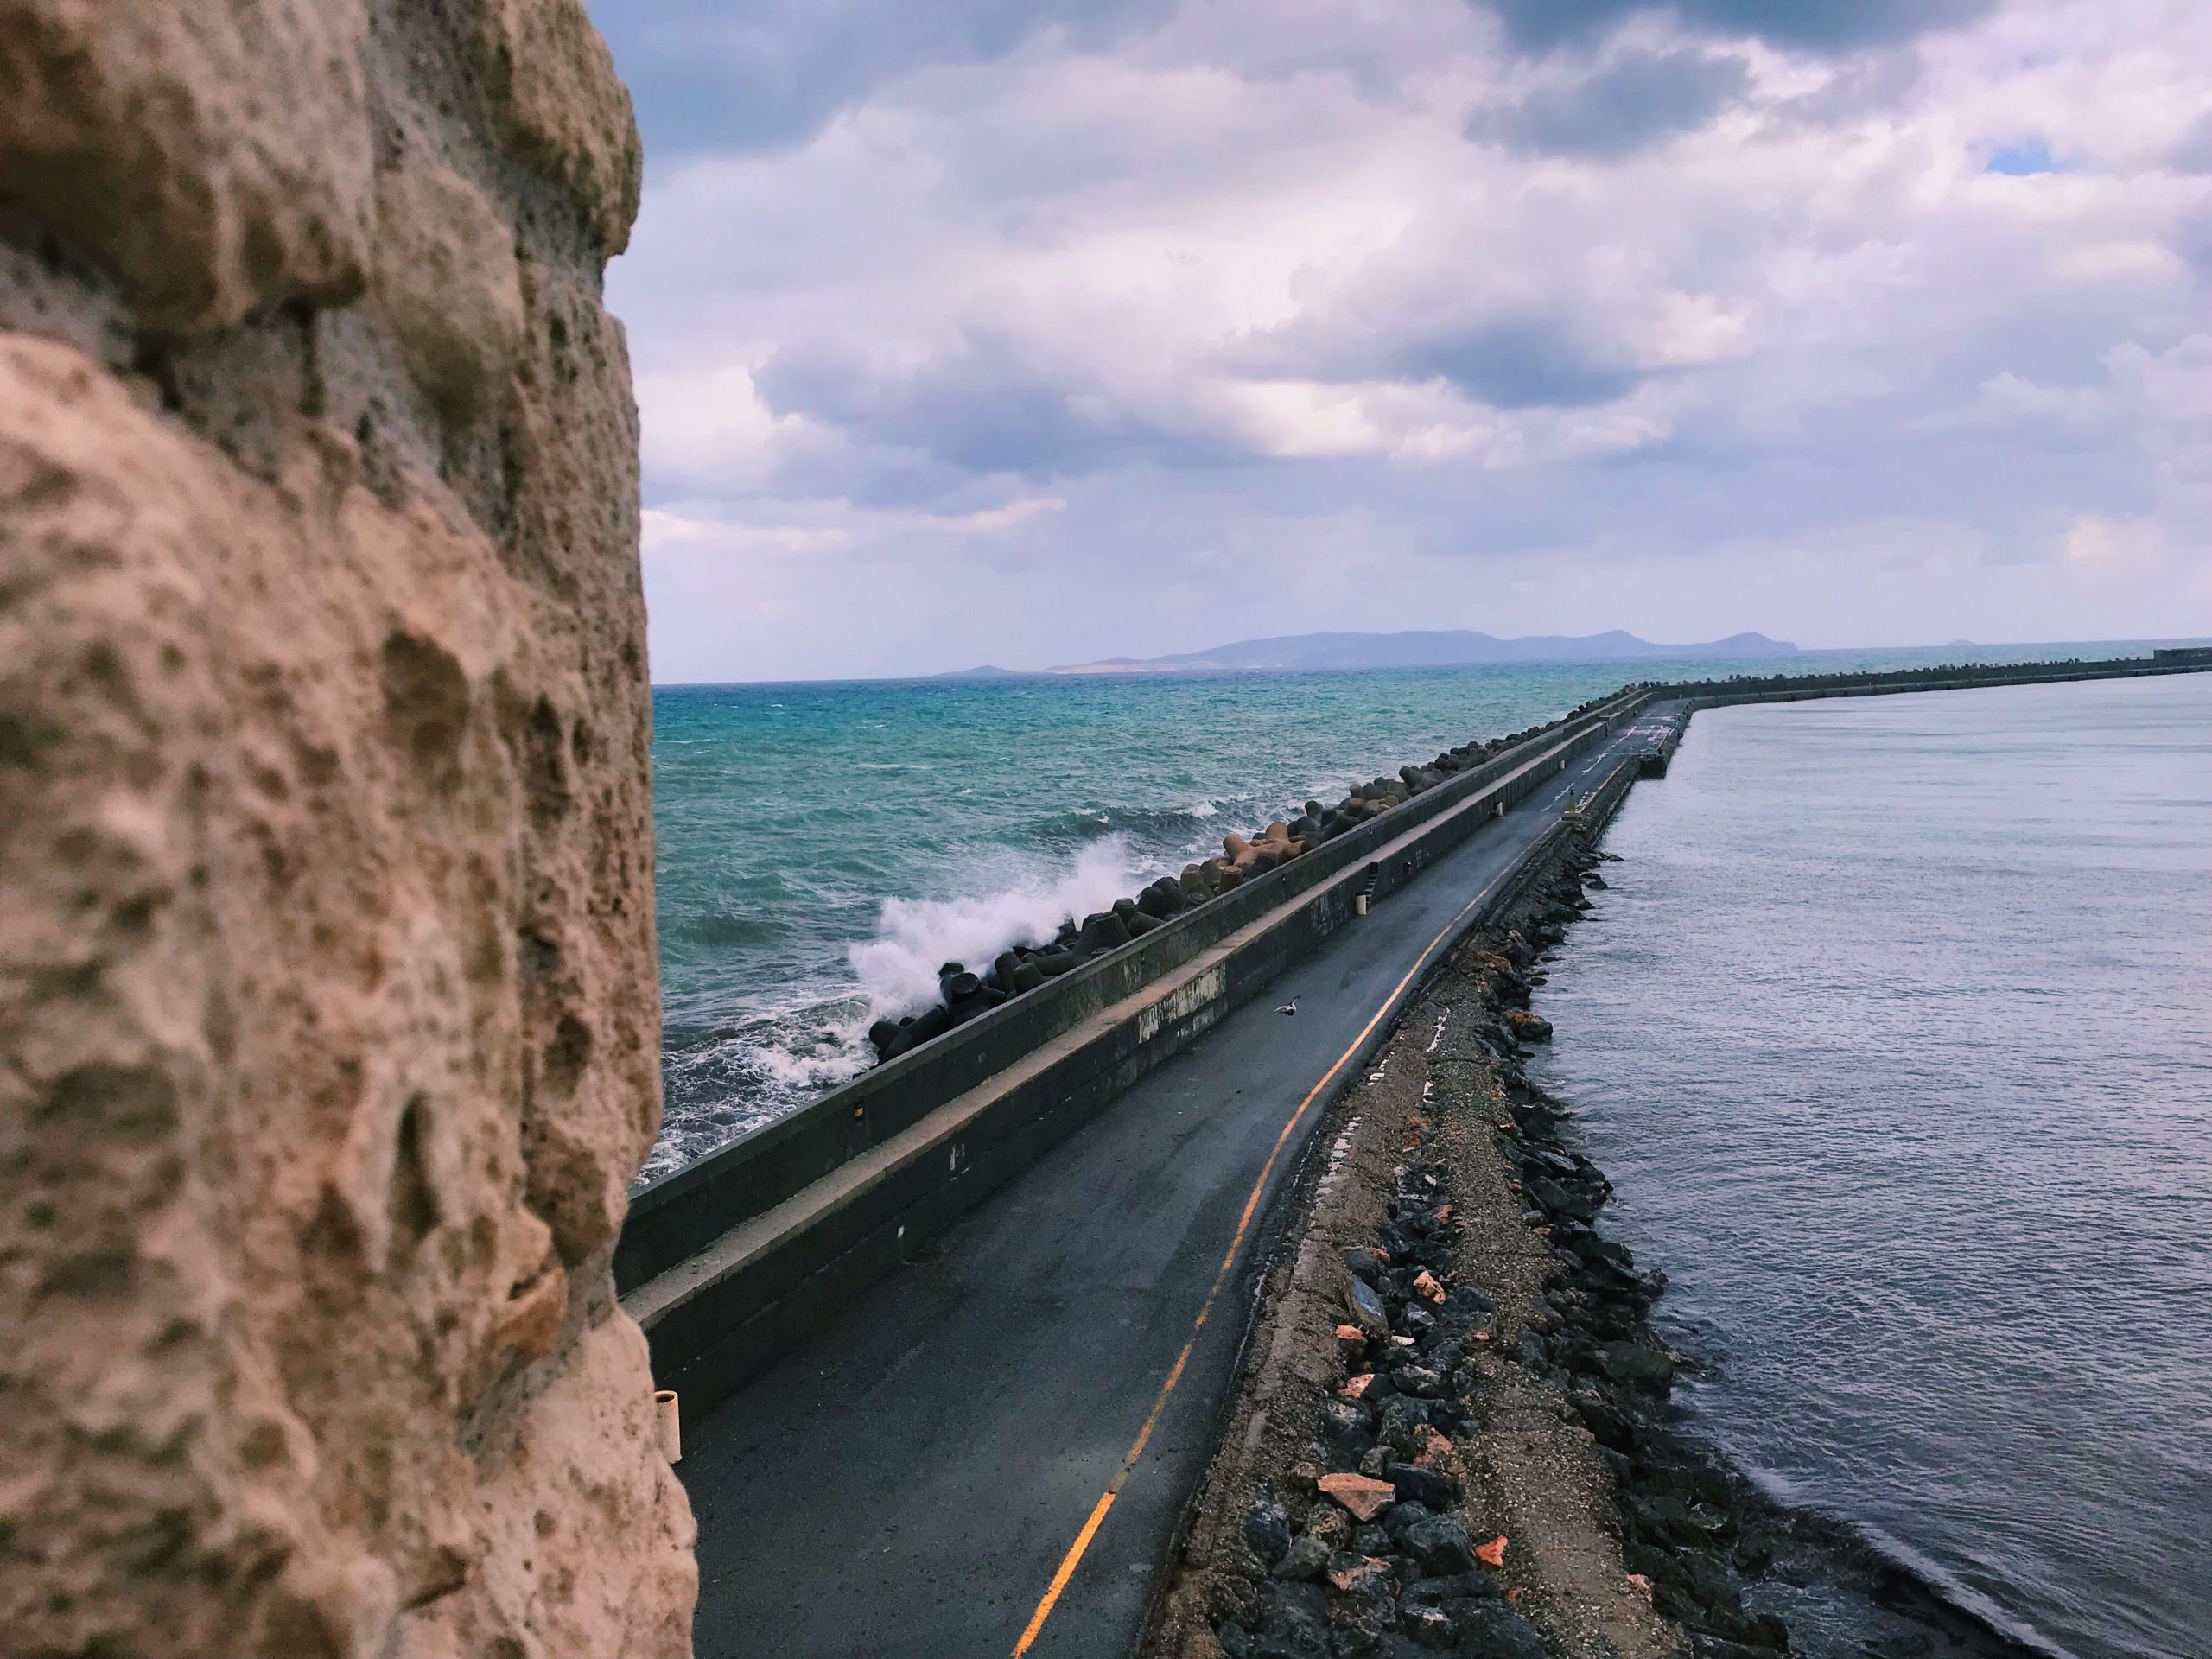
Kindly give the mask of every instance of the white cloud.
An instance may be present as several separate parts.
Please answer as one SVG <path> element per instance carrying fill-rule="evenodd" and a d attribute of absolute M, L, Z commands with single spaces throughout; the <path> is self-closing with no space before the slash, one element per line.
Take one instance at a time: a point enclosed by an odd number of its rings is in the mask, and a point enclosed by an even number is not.
<path fill-rule="evenodd" d="M 1185 0 L 1128 8 L 1088 29 L 967 29 L 951 47 L 878 54 L 775 150 L 740 135 L 654 163 L 634 249 L 611 273 L 611 300 L 628 321 L 644 416 L 655 671 L 663 677 L 886 672 L 1192 648 L 1249 634 L 1346 625 L 1712 635 L 1750 626 L 1814 644 L 1977 638 L 2212 631 L 2190 563 L 2212 531 L 2212 347 L 2201 307 L 2212 271 L 2212 178 L 2190 161 L 2212 124 L 2212 9 L 2174 0 L 2069 0 L 1815 18 L 1760 41 L 1731 32 L 1738 0 L 1699 0 L 1706 35 L 1647 12 L 1535 58 L 1465 0 L 1413 0 L 1382 15 L 1355 0 Z M 2000 150 L 2044 147 L 2053 171 L 1988 172 Z M 1900 557 L 1929 603 L 1899 608 Z"/>
<path fill-rule="evenodd" d="M 2158 522 L 2148 517 L 2116 518 L 2085 515 L 2075 520 L 2063 537 L 2063 555 L 2076 564 L 2108 568 L 2126 563 L 2157 563 L 2166 550 L 2166 537 Z"/>

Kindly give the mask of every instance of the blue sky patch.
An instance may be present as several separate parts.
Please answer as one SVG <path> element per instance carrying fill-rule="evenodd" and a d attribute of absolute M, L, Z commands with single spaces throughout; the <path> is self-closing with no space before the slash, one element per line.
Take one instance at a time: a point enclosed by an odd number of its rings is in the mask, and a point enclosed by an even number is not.
<path fill-rule="evenodd" d="M 1999 148 L 1990 157 L 1986 165 L 1986 171 L 2012 176 L 2027 176 L 2059 171 L 2047 141 L 2040 137 L 2034 137 Z"/>

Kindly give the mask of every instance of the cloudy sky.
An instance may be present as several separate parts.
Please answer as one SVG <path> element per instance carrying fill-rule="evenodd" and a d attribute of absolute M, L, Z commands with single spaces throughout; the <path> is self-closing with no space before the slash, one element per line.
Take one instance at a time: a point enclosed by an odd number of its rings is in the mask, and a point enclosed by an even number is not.
<path fill-rule="evenodd" d="M 629 331 L 645 431 L 645 566 L 655 677 L 664 682 L 926 673 L 984 662 L 1033 666 L 1325 628 L 1474 627 L 1501 634 L 1627 629 L 1669 641 L 1757 629 L 1810 646 L 2212 634 L 2212 4 L 2189 0 L 589 0 L 636 98 L 648 156 L 644 213 L 608 290 Z"/>

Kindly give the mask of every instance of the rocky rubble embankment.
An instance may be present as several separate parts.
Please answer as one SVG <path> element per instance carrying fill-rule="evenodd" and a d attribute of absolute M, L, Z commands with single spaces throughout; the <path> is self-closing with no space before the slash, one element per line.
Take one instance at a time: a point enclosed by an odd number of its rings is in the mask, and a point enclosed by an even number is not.
<path fill-rule="evenodd" d="M 1554 877 L 1491 933 L 1465 946 L 1353 1096 L 1291 1257 L 1274 1270 L 1239 1401 L 1147 1650 L 1182 1659 L 1363 1659 L 1441 1653 L 1529 1659 L 1549 1654 L 1745 1656 L 1788 1650 L 1782 1621 L 1744 1610 L 1740 1589 L 1773 1555 L 1735 1480 L 1681 1449 L 1663 1427 L 1678 1358 L 1653 1335 L 1645 1317 L 1665 1282 L 1592 1226 L 1611 1192 L 1605 1176 L 1571 1142 L 1567 1112 L 1529 1083 L 1522 1061 L 1552 1031 L 1528 1006 L 1541 955 L 1591 907 L 1583 888 L 1604 888 L 1599 855 L 1580 840 Z"/>
<path fill-rule="evenodd" d="M 1515 1172 L 1523 1224 L 1549 1245 L 1543 1296 L 1549 1314 L 1531 1319 L 1517 1335 L 1509 1361 L 1558 1396 L 1586 1428 L 1616 1489 L 1622 1558 L 1631 1583 L 1684 1632 L 1699 1659 L 1735 1659 L 1750 1653 L 1789 1651 L 1787 1627 L 1774 1615 L 1746 1613 L 1741 1597 L 1742 1582 L 1771 1566 L 1775 1544 L 1745 1513 L 1739 1481 L 1678 1442 L 1666 1427 L 1669 1398 L 1681 1358 L 1656 1337 L 1646 1317 L 1665 1287 L 1663 1273 L 1638 1271 L 1630 1249 L 1592 1226 L 1611 1194 L 1611 1183 L 1568 1140 L 1570 1112 L 1529 1084 L 1510 1049 L 1497 1062 L 1505 1110 L 1494 1122 L 1498 1152 Z M 1516 938 L 1480 961 L 1505 1025 L 1514 1027 L 1531 984 Z M 1548 943 L 1588 900 L 1556 893 L 1538 940 Z"/>
<path fill-rule="evenodd" d="M 1016 943 L 979 970 L 956 960 L 939 967 L 939 1000 L 930 1007 L 873 1022 L 868 1033 L 880 1060 L 889 1060 L 1096 957 L 1126 946 L 1179 916 L 1306 854 L 1518 744 L 1583 715 L 1602 698 L 1579 706 L 1560 720 L 1440 752 L 1431 761 L 1352 785 L 1333 807 L 1308 798 L 1295 817 L 1274 820 L 1250 836 L 1231 832 L 1223 837 L 1223 854 L 1185 865 L 1179 876 L 1163 875 L 1136 894 L 1080 918 L 1065 918 L 1052 939 Z"/>
<path fill-rule="evenodd" d="M 1235 1404 L 1145 1639 L 1145 1659 L 1403 1659 L 1447 1652 L 1469 1659 L 1751 1659 L 1796 1650 L 1771 1605 L 1819 1585 L 1828 1607 L 1846 1606 L 1872 1659 L 1913 1659 L 1934 1652 L 2017 1659 L 2021 1650 L 1829 1522 L 1778 1508 L 1685 1433 L 1671 1395 L 1690 1360 L 1667 1346 L 1648 1319 L 1666 1283 L 1598 1226 L 1613 1189 L 1575 1141 L 1572 1111 L 1529 1081 L 1524 1062 L 1553 1028 L 1529 1008 L 1544 957 L 1607 886 L 1592 823 L 1534 895 L 1465 946 L 1400 1025 L 1306 1172 L 1288 1243 L 1267 1276 Z"/>

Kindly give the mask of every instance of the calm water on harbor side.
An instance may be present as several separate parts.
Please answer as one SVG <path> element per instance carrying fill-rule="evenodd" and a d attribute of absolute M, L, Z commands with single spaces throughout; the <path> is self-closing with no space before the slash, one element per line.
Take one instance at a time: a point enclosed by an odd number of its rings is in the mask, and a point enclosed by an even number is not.
<path fill-rule="evenodd" d="M 1605 1225 L 1671 1277 L 1661 1329 L 1703 1366 L 1680 1393 L 1696 1427 L 1782 1498 L 1833 1516 L 2010 1634 L 2079 1659 L 2212 1656 L 2212 675 L 1731 709 L 1699 715 L 1668 779 L 1640 785 L 1611 830 L 1595 925 L 1571 930 L 1537 1004 L 1560 1033 L 1536 1074 L 1578 1109 L 1587 1149 L 1618 1185 Z M 1808 1654 L 1859 1651 L 1820 1591 L 1774 1591 Z"/>
<path fill-rule="evenodd" d="M 2071 654 L 2111 656 L 2126 647 L 2102 645 L 1808 653 L 1779 662 L 1650 660 L 1433 670 L 1143 677 L 1084 677 L 664 687 L 654 691 L 654 779 L 667 1117 L 645 1174 L 663 1174 L 855 1074 L 872 1055 L 861 1035 L 875 1013 L 908 1011 L 935 995 L 937 966 L 949 958 L 982 963 L 1018 938 L 1100 907 L 1218 846 L 1224 830 L 1249 831 L 1303 801 L 1466 741 L 1537 723 L 1631 679 L 1742 672 L 1821 671 Z"/>

